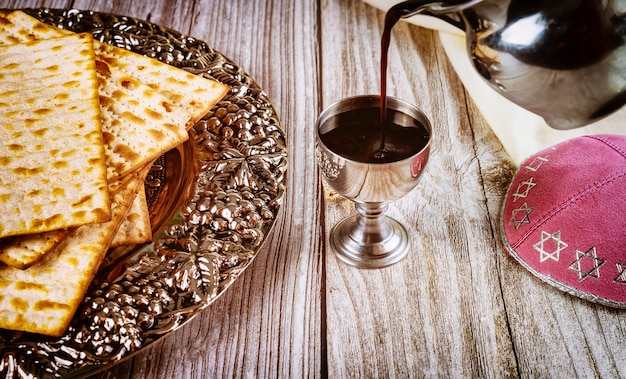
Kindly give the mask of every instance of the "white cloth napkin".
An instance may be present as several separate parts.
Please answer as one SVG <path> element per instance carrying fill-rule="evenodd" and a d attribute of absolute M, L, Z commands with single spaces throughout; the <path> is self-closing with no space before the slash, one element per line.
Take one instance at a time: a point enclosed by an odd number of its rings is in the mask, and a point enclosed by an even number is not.
<path fill-rule="evenodd" d="M 501 142 L 513 161 L 518 165 L 526 158 L 536 152 L 565 140 L 582 135 L 606 133 L 626 135 L 626 106 L 606 118 L 584 127 L 568 130 L 557 130 L 549 127 L 541 117 L 518 106 L 502 96 L 489 86 L 474 69 L 467 54 L 464 33 L 440 20 L 433 17 L 422 15 L 417 15 L 404 20 L 423 27 L 437 30 L 444 49 L 451 63 L 470 96 L 480 110 L 485 119 Z M 389 0 L 363 0 L 368 4 L 385 11 L 399 1 Z"/>

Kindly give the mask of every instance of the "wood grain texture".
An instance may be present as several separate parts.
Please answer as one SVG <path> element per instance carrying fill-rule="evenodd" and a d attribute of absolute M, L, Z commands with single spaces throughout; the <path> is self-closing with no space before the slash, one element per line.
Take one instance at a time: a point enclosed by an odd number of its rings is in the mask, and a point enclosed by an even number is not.
<path fill-rule="evenodd" d="M 391 205 L 389 214 L 408 224 L 413 236 L 411 253 L 401 264 L 377 271 L 366 271 L 349 268 L 328 255 L 328 331 L 330 376 L 380 377 L 389 374 L 393 377 L 428 376 L 460 377 L 516 375 L 515 362 L 506 325 L 506 316 L 500 295 L 494 243 L 484 244 L 493 238 L 477 154 L 474 128 L 485 128 L 484 124 L 471 125 L 467 117 L 467 100 L 459 82 L 441 51 L 435 33 L 401 23 L 394 29 L 390 54 L 388 93 L 418 105 L 431 120 L 433 131 L 431 159 L 418 187 L 412 193 Z M 343 8 L 346 2 L 328 4 L 339 9 L 327 12 L 343 19 L 341 33 L 322 24 L 322 47 L 332 46 L 334 36 L 360 36 L 358 43 L 366 44 L 369 40 L 373 47 L 353 46 L 348 42 L 340 43 L 341 55 L 351 57 L 343 60 L 342 71 L 324 69 L 322 83 L 335 83 L 351 73 L 354 77 L 345 79 L 341 96 L 378 91 L 376 79 L 364 84 L 358 77 L 379 78 L 377 60 L 381 49 L 375 44 L 382 32 L 382 13 L 358 2 L 351 2 L 352 9 Z M 327 228 L 352 211 L 348 201 L 328 195 Z M 380 346 L 394 346 L 380 355 Z M 324 62 L 334 58 L 323 55 Z M 488 156 L 483 159 L 501 160 Z"/>
<path fill-rule="evenodd" d="M 314 159 L 314 122 L 320 110 L 343 97 L 378 92 L 380 45 L 384 13 L 358 0 L 178 1 L 2 1 L 0 7 L 72 7 L 122 14 L 161 24 L 201 39 L 239 64 L 262 86 L 272 100 L 288 138 L 290 162 L 287 193 L 276 226 L 252 265 L 218 300 L 185 325 L 132 358 L 94 376 L 99 378 L 312 377 L 352 378 L 467 377 L 626 377 L 626 312 L 584 302 L 540 282 L 505 254 L 500 237 L 499 217 L 503 199 L 515 169 L 454 72 L 435 33 L 403 22 L 394 27 L 390 55 L 388 94 L 418 105 L 433 122 L 432 157 L 417 189 L 390 207 L 389 214 L 410 227 L 412 250 L 403 262 L 382 270 L 357 270 L 339 262 L 328 248 L 327 235 L 333 224 L 354 211 L 352 204 L 323 186 Z"/>

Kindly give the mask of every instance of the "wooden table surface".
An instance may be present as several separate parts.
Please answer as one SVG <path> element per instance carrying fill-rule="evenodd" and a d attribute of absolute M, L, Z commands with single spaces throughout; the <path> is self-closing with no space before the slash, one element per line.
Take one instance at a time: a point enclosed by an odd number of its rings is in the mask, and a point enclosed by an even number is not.
<path fill-rule="evenodd" d="M 379 92 L 379 56 L 384 13 L 358 0 L 293 1 L 289 0 L 225 0 L 189 1 L 143 0 L 123 1 L 1 0 L 1 8 L 41 7 L 89 9 L 127 15 L 157 23 L 201 39 L 239 64 L 264 88 L 275 106 L 288 139 L 290 165 L 286 198 L 272 233 L 250 267 L 219 299 L 182 327 L 130 359 L 97 374 L 97 378 L 318 377 L 345 378 L 476 377 L 512 377 L 605 378 L 626 377 L 626 312 L 592 304 L 558 291 L 536 279 L 505 253 L 499 235 L 499 213 L 502 201 L 515 168 L 459 81 L 434 32 L 402 22 L 394 29 L 390 51 L 389 94 L 418 105 L 433 122 L 432 157 L 420 183 L 412 193 L 391 205 L 389 213 L 410 227 L 412 248 L 407 258 L 392 267 L 378 270 L 357 270 L 338 261 L 328 247 L 328 233 L 332 225 L 353 211 L 353 204 L 324 188 L 314 158 L 314 122 L 322 109 L 342 97 Z"/>

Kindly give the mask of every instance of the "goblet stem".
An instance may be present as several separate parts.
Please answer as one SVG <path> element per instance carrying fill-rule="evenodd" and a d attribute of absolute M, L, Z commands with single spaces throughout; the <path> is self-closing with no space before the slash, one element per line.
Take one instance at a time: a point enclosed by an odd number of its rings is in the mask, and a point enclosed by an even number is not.
<path fill-rule="evenodd" d="M 356 203 L 357 213 L 343 220 L 335 226 L 331 232 L 330 239 L 331 247 L 339 259 L 347 263 L 360 268 L 379 268 L 388 266 L 398 262 L 406 255 L 409 249 L 408 234 L 405 228 L 397 221 L 385 215 L 389 203 Z"/>
<path fill-rule="evenodd" d="M 356 220 L 356 225 L 352 228 L 350 237 L 355 241 L 361 244 L 376 244 L 381 243 L 388 239 L 393 231 L 385 215 L 384 215 L 388 207 L 388 203 L 357 203 L 355 206 L 357 213 Z"/>

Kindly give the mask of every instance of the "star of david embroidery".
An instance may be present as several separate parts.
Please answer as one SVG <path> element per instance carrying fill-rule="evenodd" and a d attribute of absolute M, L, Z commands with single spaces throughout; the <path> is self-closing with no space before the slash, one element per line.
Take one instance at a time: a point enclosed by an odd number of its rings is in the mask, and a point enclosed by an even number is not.
<path fill-rule="evenodd" d="M 548 158 L 544 156 L 537 156 L 529 163 L 525 166 L 526 170 L 526 172 L 531 171 L 537 171 L 542 164 L 548 161 Z"/>
<path fill-rule="evenodd" d="M 512 201 L 516 201 L 520 198 L 526 198 L 529 192 L 536 184 L 533 177 L 530 178 L 530 179 L 523 181 L 519 183 L 515 193 L 513 194 L 514 200 Z"/>
<path fill-rule="evenodd" d="M 559 255 L 561 251 L 565 249 L 568 245 L 561 240 L 560 229 L 552 234 L 542 231 L 541 240 L 535 244 L 534 247 L 540 254 L 540 262 L 544 263 L 543 262 L 549 259 L 551 259 L 557 262 L 559 261 Z"/>
<path fill-rule="evenodd" d="M 525 202 L 521 207 L 516 209 L 512 211 L 512 216 L 509 222 L 510 225 L 514 225 L 516 231 L 521 225 L 526 224 L 530 224 L 530 219 L 529 214 L 535 209 L 529 206 Z"/>
<path fill-rule="evenodd" d="M 576 260 L 568 268 L 577 272 L 578 277 L 578 281 L 580 282 L 588 278 L 588 277 L 599 278 L 600 276 L 599 268 L 605 263 L 605 260 L 597 257 L 595 246 L 584 252 L 576 250 Z"/>
<path fill-rule="evenodd" d="M 615 277 L 614 282 L 624 284 L 626 284 L 626 263 L 620 262 L 619 261 L 616 265 L 618 270 L 618 275 Z"/>

